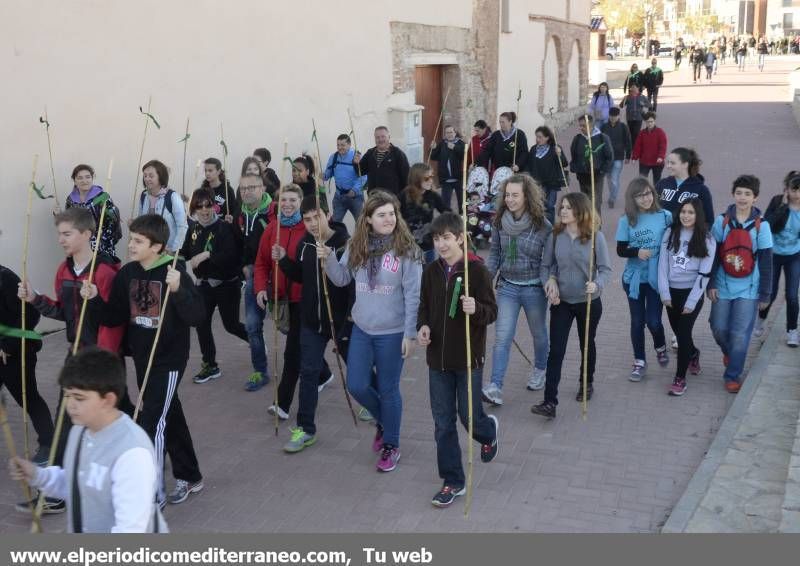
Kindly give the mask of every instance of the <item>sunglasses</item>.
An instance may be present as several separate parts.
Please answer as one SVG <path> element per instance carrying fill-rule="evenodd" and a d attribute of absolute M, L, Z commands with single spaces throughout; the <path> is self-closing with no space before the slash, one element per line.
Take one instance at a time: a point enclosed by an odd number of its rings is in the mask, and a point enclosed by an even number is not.
<path fill-rule="evenodd" d="M 428 181 L 433 180 L 433 176 L 431 175 L 423 177 L 424 182 L 425 181 Z"/>
<path fill-rule="evenodd" d="M 201 203 L 196 206 L 196 209 L 213 209 L 213 204 L 212 204 L 208 202 L 204 202 L 206 203 Z"/>

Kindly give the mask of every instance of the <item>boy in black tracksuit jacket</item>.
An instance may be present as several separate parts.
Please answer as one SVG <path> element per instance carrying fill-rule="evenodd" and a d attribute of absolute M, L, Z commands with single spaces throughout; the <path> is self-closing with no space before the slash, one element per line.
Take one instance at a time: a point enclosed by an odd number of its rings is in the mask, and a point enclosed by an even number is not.
<path fill-rule="evenodd" d="M 108 302 L 98 295 L 96 285 L 86 285 L 81 293 L 90 298 L 89 306 L 103 325 L 114 326 L 127 323 L 126 345 L 132 355 L 137 375 L 137 383 L 141 390 L 150 353 L 159 324 L 163 324 L 144 396 L 138 422 L 154 442 L 159 474 L 159 504 L 166 502 L 163 484 L 164 453 L 168 451 L 172 464 L 173 474 L 178 481 L 176 488 L 169 496 L 170 503 L 180 503 L 191 493 L 202 490 L 202 479 L 192 440 L 177 391 L 188 360 L 190 345 L 189 326 L 199 326 L 205 319 L 203 302 L 183 264 L 177 264 L 177 270 L 171 267 L 173 257 L 161 254 L 169 237 L 169 229 L 162 217 L 155 215 L 141 215 L 130 224 L 131 242 L 129 246 L 131 261 L 120 269 L 114 280 Z M 172 289 L 166 312 L 160 317 L 168 286 Z"/>
<path fill-rule="evenodd" d="M 315 235 L 321 227 L 323 245 L 334 249 L 338 258 L 344 253 L 349 237 L 345 224 L 329 221 L 329 214 L 317 208 L 315 196 L 307 196 L 302 200 L 301 211 L 307 232 L 298 246 L 295 259 L 284 254 L 278 265 L 287 278 L 302 284 L 300 310 L 301 323 L 300 334 L 300 347 L 303 354 L 300 369 L 299 402 L 297 417 L 297 428 L 292 430 L 292 438 L 284 448 L 288 452 L 298 452 L 316 441 L 315 413 L 318 400 L 318 390 L 326 346 L 331 337 L 330 325 L 322 279 L 324 274 L 317 256 L 317 243 Z M 342 359 L 346 361 L 352 324 L 348 317 L 355 298 L 354 281 L 344 287 L 337 287 L 328 280 L 327 285 L 336 336 L 336 347 Z"/>
<path fill-rule="evenodd" d="M 22 320 L 21 303 L 17 295 L 18 285 L 21 279 L 12 271 L 0 264 L 0 331 L 0 389 L 4 384 L 21 408 L 23 404 L 21 381 L 21 339 L 18 335 Z M 38 391 L 35 374 L 37 358 L 37 352 L 42 348 L 42 340 L 26 338 L 26 384 L 27 410 L 38 437 L 39 448 L 33 459 L 36 463 L 46 462 L 53 439 L 54 431 L 53 421 L 48 406 Z M 26 310 L 25 319 L 25 329 L 31 332 L 41 317 L 37 311 L 29 306 Z"/>
<path fill-rule="evenodd" d="M 472 407 L 474 421 L 473 438 L 481 444 L 481 460 L 488 463 L 496 456 L 498 447 L 498 422 L 496 417 L 485 415 L 481 401 L 482 371 L 485 360 L 486 328 L 497 319 L 497 308 L 491 276 L 480 258 L 471 254 L 468 258 L 469 278 L 469 297 L 465 296 L 462 283 L 464 275 L 463 232 L 462 219 L 453 213 L 448 212 L 436 217 L 431 227 L 435 245 L 440 258 L 428 265 L 423 272 L 417 320 L 417 340 L 420 346 L 427 346 L 426 357 L 429 368 L 430 399 L 434 422 L 439 474 L 443 481 L 443 488 L 432 498 L 432 504 L 438 507 L 447 507 L 458 496 L 464 493 L 465 480 L 456 424 L 457 414 L 466 429 L 468 415 L 465 313 L 470 312 Z"/>
<path fill-rule="evenodd" d="M 240 318 L 241 285 L 240 280 L 240 249 L 232 224 L 227 223 L 210 208 L 202 205 L 212 203 L 210 194 L 204 189 L 199 189 L 193 194 L 190 206 L 190 213 L 196 216 L 197 220 L 190 220 L 185 240 L 180 253 L 191 265 L 205 308 L 205 320 L 197 328 L 198 340 L 201 348 L 203 365 L 199 373 L 192 380 L 196 383 L 204 383 L 210 379 L 216 379 L 222 375 L 216 360 L 216 350 L 212 329 L 213 313 L 218 308 L 225 331 L 245 341 L 249 339 Z"/>
<path fill-rule="evenodd" d="M 581 116 L 578 120 L 580 131 L 573 139 L 571 145 L 571 154 L 570 171 L 574 172 L 579 182 L 581 192 L 591 197 L 591 166 L 593 164 L 595 189 L 595 206 L 599 215 L 603 196 L 603 178 L 610 169 L 615 158 L 612 143 L 608 136 L 600 132 L 593 124 L 593 116 Z M 590 165 L 589 142 L 587 134 L 591 130 L 591 144 L 592 154 Z M 588 124 L 583 123 L 588 119 Z"/>

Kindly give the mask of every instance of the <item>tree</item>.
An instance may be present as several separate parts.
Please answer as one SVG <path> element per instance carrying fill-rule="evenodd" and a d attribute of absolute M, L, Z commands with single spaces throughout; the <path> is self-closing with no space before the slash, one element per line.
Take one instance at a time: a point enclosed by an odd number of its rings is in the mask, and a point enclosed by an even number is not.
<path fill-rule="evenodd" d="M 645 35 L 646 31 L 652 30 L 657 17 L 663 13 L 663 0 L 600 0 L 596 5 L 596 12 L 604 16 L 608 28 L 614 32 L 625 29 L 628 35 Z"/>

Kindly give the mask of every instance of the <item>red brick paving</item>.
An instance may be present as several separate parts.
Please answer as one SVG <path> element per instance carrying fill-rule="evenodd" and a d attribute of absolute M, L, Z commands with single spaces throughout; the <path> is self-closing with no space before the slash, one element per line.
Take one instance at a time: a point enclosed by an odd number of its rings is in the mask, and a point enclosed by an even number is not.
<path fill-rule="evenodd" d="M 272 398 L 271 387 L 254 394 L 242 391 L 243 379 L 250 372 L 247 346 L 217 330 L 223 378 L 204 385 L 192 385 L 189 374 L 200 366 L 196 347 L 180 392 L 195 441 L 205 479 L 205 490 L 181 505 L 169 507 L 165 513 L 173 532 L 514 532 L 650 532 L 658 530 L 704 454 L 733 398 L 722 389 L 720 356 L 708 329 L 706 305 L 696 328 L 697 343 L 703 352 L 703 375 L 691 378 L 686 396 L 672 399 L 665 394 L 673 371 L 651 364 L 648 378 L 635 385 L 626 379 L 632 355 L 628 334 L 628 312 L 619 280 L 622 262 L 615 258 L 613 283 L 603 296 L 604 312 L 599 331 L 596 393 L 584 422 L 578 404 L 571 400 L 577 378 L 579 353 L 574 332 L 564 370 L 563 398 L 556 421 L 548 422 L 531 415 L 528 408 L 542 396 L 524 389 L 529 369 L 518 353 L 513 351 L 505 388 L 506 405 L 496 410 L 502 430 L 498 460 L 485 466 L 475 455 L 473 508 L 468 519 L 463 516 L 464 497 L 448 510 L 434 509 L 428 501 L 440 486 L 435 463 L 435 451 L 423 352 L 418 349 L 406 364 L 402 380 L 404 410 L 401 438 L 403 456 L 395 473 L 377 474 L 370 446 L 373 430 L 367 423 L 354 429 L 338 382 L 322 394 L 318 417 L 319 439 L 315 446 L 295 456 L 282 453 L 288 427 L 282 424 L 278 439 L 265 410 Z M 797 58 L 770 58 L 765 72 L 738 73 L 734 65 L 723 66 L 713 85 L 688 83 L 689 69 L 668 75 L 660 97 L 659 125 L 667 131 L 670 146 L 695 146 L 704 160 L 702 171 L 713 193 L 717 212 L 729 202 L 729 185 L 736 173 L 756 173 L 762 179 L 762 207 L 778 189 L 786 170 L 796 168 L 800 147 L 797 128 L 787 102 L 786 73 L 798 65 Z M 56 398 L 55 377 L 65 350 L 62 333 L 47 338 L 38 368 L 41 386 L 52 408 Z M 10 505 L 20 499 L 19 488 L 3 474 L 0 478 L 0 532 L 27 532 L 29 521 Z M 605 212 L 604 233 L 611 243 L 621 208 Z M 63 517 L 45 517 L 46 531 L 63 530 Z M 529 352 L 532 342 L 521 320 L 517 340 Z M 10 406 L 16 438 L 21 441 L 19 409 Z M 623 181 L 633 178 L 635 165 L 625 167 Z M 566 147 L 574 132 L 562 132 L 559 137 Z"/>

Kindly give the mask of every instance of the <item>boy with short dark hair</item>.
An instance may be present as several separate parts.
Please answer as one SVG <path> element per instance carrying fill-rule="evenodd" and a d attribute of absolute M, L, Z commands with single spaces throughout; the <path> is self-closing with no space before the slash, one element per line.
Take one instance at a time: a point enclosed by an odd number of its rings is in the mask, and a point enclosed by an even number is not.
<path fill-rule="evenodd" d="M 141 389 L 157 328 L 163 324 L 144 396 L 139 422 L 154 442 L 159 479 L 158 500 L 162 506 L 168 500 L 163 492 L 163 459 L 165 450 L 169 453 L 177 485 L 167 498 L 173 505 L 185 501 L 189 494 L 199 492 L 203 486 L 196 455 L 177 391 L 188 360 L 190 341 L 189 326 L 198 326 L 206 318 L 203 303 L 183 264 L 179 263 L 176 270 L 171 265 L 173 257 L 163 253 L 169 237 L 169 227 L 161 216 L 148 214 L 136 218 L 130 225 L 129 263 L 122 267 L 114 280 L 108 302 L 97 295 L 97 286 L 85 283 L 81 293 L 90 299 L 89 305 L 102 324 L 113 326 L 128 323 L 126 341 L 135 365 L 138 385 Z M 171 292 L 167 312 L 161 311 L 168 286 Z"/>
<path fill-rule="evenodd" d="M 442 489 L 432 498 L 432 505 L 447 508 L 455 498 L 465 493 L 465 481 L 456 425 L 456 414 L 466 429 L 468 413 L 465 314 L 470 314 L 470 326 L 472 381 L 473 438 L 481 444 L 481 461 L 490 463 L 498 452 L 498 421 L 496 416 L 484 414 L 481 398 L 482 371 L 485 360 L 486 328 L 497 319 L 497 308 L 490 274 L 479 257 L 471 254 L 465 260 L 463 250 L 464 236 L 462 219 L 455 213 L 447 212 L 436 217 L 431 225 L 431 233 L 439 259 L 428 265 L 423 272 L 417 322 L 417 341 L 422 346 L 427 346 L 426 358 L 429 368 L 430 401 L 434 420 L 439 474 L 444 483 Z M 470 297 L 464 293 L 463 280 L 466 262 L 469 270 Z"/>
<path fill-rule="evenodd" d="M 120 359 L 113 353 L 91 346 L 67 359 L 59 377 L 59 384 L 64 392 L 66 410 L 74 424 L 70 433 L 63 466 L 37 467 L 34 463 L 18 457 L 11 460 L 9 467 L 12 479 L 23 480 L 47 494 L 67 500 L 68 533 L 137 533 L 168 532 L 166 524 L 155 501 L 158 477 L 152 443 L 145 432 L 116 407 L 126 388 L 124 370 Z"/>
<path fill-rule="evenodd" d="M 607 136 L 611 142 L 614 156 L 614 160 L 607 171 L 609 190 L 608 207 L 613 209 L 620 190 L 620 178 L 624 163 L 629 162 L 632 150 L 632 142 L 630 132 L 627 125 L 620 120 L 620 109 L 616 107 L 609 108 L 609 121 L 602 126 L 601 132 Z"/>
<path fill-rule="evenodd" d="M 770 224 L 761 217 L 761 212 L 754 204 L 759 194 L 760 180 L 752 175 L 741 175 L 733 182 L 732 191 L 734 202 L 725 213 L 715 219 L 711 232 L 717 243 L 718 256 L 715 261 L 707 292 L 712 304 L 710 316 L 711 329 L 715 340 L 722 350 L 725 368 L 724 377 L 726 390 L 731 393 L 738 392 L 757 311 L 768 307 L 771 293 L 772 249 L 773 244 Z"/>

